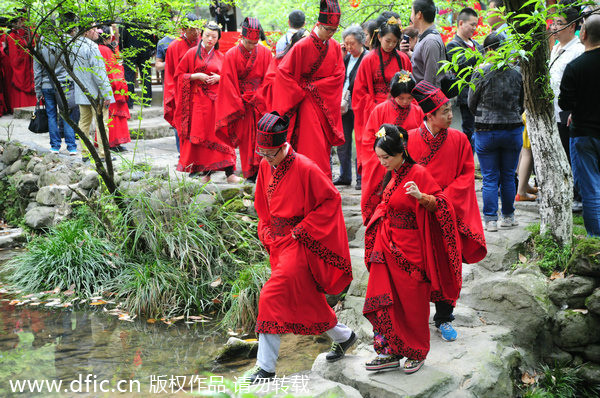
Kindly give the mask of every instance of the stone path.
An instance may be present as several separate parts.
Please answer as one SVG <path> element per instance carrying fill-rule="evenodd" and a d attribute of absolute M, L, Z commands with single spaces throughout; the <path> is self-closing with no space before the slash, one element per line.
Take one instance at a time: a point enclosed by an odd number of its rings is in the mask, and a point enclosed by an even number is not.
<path fill-rule="evenodd" d="M 405 375 L 399 370 L 372 373 L 364 371 L 364 363 L 373 357 L 371 324 L 361 315 L 368 276 L 363 259 L 364 228 L 360 214 L 360 192 L 351 187 L 344 187 L 340 190 L 343 200 L 343 207 L 350 241 L 354 278 L 346 297 L 343 308 L 339 313 L 339 319 L 354 329 L 359 337 L 359 342 L 343 360 L 333 364 L 326 364 L 323 354 L 316 358 L 311 371 L 303 372 L 310 377 L 310 396 L 321 396 L 372 397 L 506 397 L 513 395 L 513 377 L 515 369 L 528 356 L 517 347 L 521 341 L 536 337 L 528 335 L 520 318 L 525 315 L 514 309 L 536 306 L 526 302 L 530 295 L 518 295 L 520 283 L 531 284 L 531 279 L 520 281 L 518 274 L 508 274 L 517 259 L 519 246 L 530 235 L 523 227 L 538 220 L 537 203 L 517 203 L 516 217 L 520 225 L 514 228 L 486 234 L 489 255 L 479 264 L 463 265 L 463 290 L 456 309 L 454 325 L 458 332 L 458 340 L 450 343 L 443 341 L 431 324 L 431 350 L 424 367 L 417 374 Z M 118 155 L 117 164 L 128 161 L 146 162 L 156 166 L 167 167 L 171 174 L 182 174 L 175 171 L 177 159 L 174 137 L 170 136 L 136 141 L 125 145 L 130 151 Z M 6 139 L 11 125 L 13 130 L 10 138 L 39 150 L 45 150 L 49 147 L 47 134 L 37 135 L 27 131 L 28 120 L 4 116 L 0 120 L 0 139 Z M 217 173 L 213 180 L 216 184 L 224 182 L 223 173 Z M 477 181 L 478 198 L 481 202 L 480 181 Z"/>

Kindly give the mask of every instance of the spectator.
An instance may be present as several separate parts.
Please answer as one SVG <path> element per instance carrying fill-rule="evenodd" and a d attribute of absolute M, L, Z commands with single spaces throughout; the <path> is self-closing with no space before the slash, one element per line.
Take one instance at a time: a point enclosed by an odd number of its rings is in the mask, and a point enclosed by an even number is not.
<path fill-rule="evenodd" d="M 470 110 L 475 116 L 475 127 L 476 131 L 475 148 L 480 163 L 483 180 L 482 194 L 485 227 L 488 232 L 498 231 L 498 193 L 499 187 L 502 204 L 500 227 L 510 227 L 519 225 L 514 216 L 514 200 L 517 192 L 514 179 L 520 151 L 523 144 L 522 134 L 523 130 L 522 116 L 523 110 L 523 88 L 522 77 L 519 68 L 510 64 L 498 69 L 492 69 L 492 65 L 488 64 L 483 67 L 482 75 L 474 77 L 475 89 L 469 88 L 468 102 Z M 483 42 L 487 53 L 497 50 L 501 43 L 500 37 L 492 32 Z"/>
<path fill-rule="evenodd" d="M 483 55 L 483 47 L 473 39 L 478 22 L 478 14 L 473 8 L 465 8 L 460 11 L 457 20 L 457 33 L 451 41 L 446 46 L 447 57 L 448 61 L 452 61 L 455 53 L 465 51 L 476 51 Z M 466 85 L 461 88 L 457 98 L 457 103 L 460 109 L 462 120 L 462 130 L 472 144 L 471 138 L 474 132 L 474 116 L 470 111 L 468 105 L 468 86 Z M 468 81 L 471 79 L 471 73 L 464 74 L 463 70 L 474 67 L 479 57 L 470 57 L 462 54 L 458 57 L 457 62 L 459 67 L 458 76 Z"/>
<path fill-rule="evenodd" d="M 351 104 L 355 78 L 360 64 L 367 52 L 364 47 L 364 43 L 366 36 L 361 27 L 357 24 L 353 24 L 342 32 L 342 38 L 348 53 L 344 58 L 344 64 L 346 68 L 342 99 L 342 119 L 345 141 L 343 145 L 337 147 L 337 153 L 340 163 L 340 174 L 338 178 L 333 181 L 334 185 L 350 185 L 352 180 L 352 150 L 354 123 L 354 113 Z M 358 190 L 361 184 L 361 177 L 355 162 L 356 174 L 356 186 Z"/>
<path fill-rule="evenodd" d="M 164 88 L 164 72 L 166 64 L 166 53 L 167 49 L 171 42 L 177 38 L 169 35 L 167 35 L 159 40 L 156 47 L 155 66 L 156 71 L 160 73 L 162 83 Z M 172 21 L 176 24 L 178 17 L 178 13 L 172 11 Z"/>
<path fill-rule="evenodd" d="M 227 2 L 223 1 L 213 0 L 209 8 L 211 14 L 216 20 L 217 24 L 221 25 L 223 31 L 231 31 L 235 32 L 237 28 L 235 12 L 235 8 L 232 2 Z"/>
<path fill-rule="evenodd" d="M 289 28 L 285 35 L 282 36 L 278 41 L 276 45 L 276 55 L 281 55 L 290 42 L 294 33 L 295 33 L 300 29 L 304 27 L 305 23 L 305 15 L 302 11 L 298 10 L 294 10 L 289 14 L 288 21 Z"/>
<path fill-rule="evenodd" d="M 411 15 L 411 19 L 414 27 L 419 31 L 419 39 L 414 49 L 414 52 L 412 57 L 413 75 L 417 83 L 423 79 L 440 88 L 443 74 L 438 74 L 441 61 L 446 59 L 446 53 L 444 44 L 440 34 L 435 25 L 436 7 L 433 0 L 414 0 Z"/>
<path fill-rule="evenodd" d="M 578 28 L 577 18 L 580 16 L 578 7 L 569 7 L 561 10 L 560 13 L 554 16 L 550 29 L 554 37 L 558 42 L 552 49 L 549 62 L 550 80 L 550 84 L 554 94 L 554 103 L 555 115 L 562 145 L 566 153 L 570 164 L 571 164 L 569 144 L 570 133 L 567 124 L 567 120 L 569 115 L 569 111 L 562 111 L 558 105 L 558 97 L 560 93 L 560 83 L 566 66 L 573 60 L 581 55 L 584 51 L 584 47 L 575 33 Z M 573 211 L 581 211 L 581 197 L 575 188 L 574 193 Z M 563 5 L 569 4 L 572 0 L 564 0 L 559 3 Z"/>
<path fill-rule="evenodd" d="M 600 90 L 600 80 L 597 75 L 600 68 L 600 15 L 590 15 L 585 21 L 580 34 L 581 41 L 585 47 L 585 52 L 566 66 L 560 85 L 559 105 L 562 110 L 570 111 L 570 148 L 574 181 L 582 197 L 584 224 L 589 235 L 594 236 L 600 236 L 600 111 L 600 98 L 598 94 Z"/>
<path fill-rule="evenodd" d="M 501 41 L 501 42 L 506 40 L 508 36 L 507 30 L 508 26 L 505 21 L 501 8 L 505 6 L 503 0 L 490 0 L 488 10 L 488 24 L 492 27 L 492 31 L 497 34 Z"/>
<path fill-rule="evenodd" d="M 411 58 L 419 38 L 418 36 L 419 34 L 418 30 L 412 26 L 409 26 L 404 29 L 403 34 L 403 39 L 400 45 L 400 49 L 406 53 Z M 405 39 L 408 37 L 408 40 Z"/>
<path fill-rule="evenodd" d="M 60 98 L 48 71 L 36 59 L 33 66 L 36 96 L 40 101 L 43 97 L 48 118 L 48 126 L 50 142 L 50 151 L 58 153 L 61 147 L 61 141 L 60 126 L 63 126 L 64 139 L 68 151 L 71 156 L 77 155 L 77 146 L 74 129 L 67 123 L 64 123 L 63 118 L 58 116 L 58 110 L 70 111 L 69 106 L 59 106 L 59 102 Z M 48 42 L 43 36 L 38 43 L 39 51 L 47 64 L 52 69 L 54 74 L 59 82 L 62 90 L 67 94 L 70 85 L 67 72 L 56 56 L 60 51 L 56 44 Z"/>
<path fill-rule="evenodd" d="M 99 106 L 102 110 L 102 114 L 106 133 L 108 133 L 108 111 L 109 105 L 115 101 L 112 92 L 111 86 L 106 73 L 105 64 L 102 56 L 95 41 L 98 39 L 98 32 L 95 28 L 91 28 L 74 42 L 71 61 L 76 78 L 82 83 L 83 87 L 75 83 L 75 102 L 79 107 L 80 114 L 79 127 L 86 136 L 94 143 L 94 137 L 90 132 L 90 128 L 93 120 L 97 120 L 96 114 L 98 109 L 92 105 L 86 93 L 95 99 L 100 102 Z M 82 140 L 82 154 L 84 162 L 89 160 L 89 152 Z M 98 146 L 98 153 L 100 158 L 104 160 L 105 154 L 102 142 L 99 139 Z"/>
<path fill-rule="evenodd" d="M 11 109 L 22 107 L 32 106 L 36 104 L 36 100 L 33 71 L 33 59 L 27 49 L 28 45 L 32 44 L 32 33 L 27 25 L 25 17 L 27 11 L 23 9 L 14 11 L 17 15 L 11 20 L 11 29 L 6 39 L 8 56 L 7 59 L 11 69 L 11 74 L 8 86 L 8 95 Z"/>
<path fill-rule="evenodd" d="M 365 32 L 365 45 L 364 45 L 367 50 L 371 50 L 371 45 L 374 32 L 377 27 L 377 23 L 376 20 L 372 19 L 367 21 L 362 24 L 363 31 Z"/>
<path fill-rule="evenodd" d="M 152 41 L 154 37 L 140 29 L 133 29 L 129 27 L 123 27 L 120 36 L 120 48 L 126 55 L 124 65 L 125 77 L 130 95 L 127 101 L 129 108 L 133 107 L 135 99 L 131 94 L 135 94 L 135 88 L 137 77 L 137 70 L 139 72 L 144 90 L 141 95 L 141 106 L 150 106 L 152 101 L 152 72 L 150 60 L 154 53 L 156 41 Z"/>

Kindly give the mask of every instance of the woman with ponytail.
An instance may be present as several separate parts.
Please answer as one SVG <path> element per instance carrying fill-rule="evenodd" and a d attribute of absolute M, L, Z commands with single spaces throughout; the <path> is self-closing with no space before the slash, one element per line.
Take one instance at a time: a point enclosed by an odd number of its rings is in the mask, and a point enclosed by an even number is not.
<path fill-rule="evenodd" d="M 439 186 L 425 168 L 415 163 L 407 151 L 408 132 L 391 124 L 383 124 L 376 134 L 374 149 L 381 164 L 388 170 L 381 183 L 383 194 L 367 227 L 365 237 L 365 263 L 369 272 L 369 277 L 363 314 L 372 323 L 374 334 L 374 348 L 378 356 L 365 364 L 367 372 L 398 368 L 403 357 L 407 358 L 403 365 L 404 374 L 417 372 L 422 366 L 430 348 L 429 319 L 429 304 L 431 291 L 440 288 L 440 279 L 450 276 L 455 284 L 442 286 L 451 295 L 455 295 L 460 289 L 461 256 L 454 210 Z"/>
<path fill-rule="evenodd" d="M 352 107 L 355 111 L 355 135 L 357 151 L 357 159 L 360 169 L 363 160 L 363 156 L 360 150 L 365 125 L 375 106 L 385 101 L 389 96 L 389 89 L 391 80 L 395 73 L 402 70 L 412 71 L 412 66 L 409 57 L 398 50 L 398 45 L 401 38 L 401 30 L 400 21 L 395 16 L 391 16 L 376 29 L 371 38 L 371 51 L 364 58 L 359 67 L 356 77 L 352 100 Z"/>

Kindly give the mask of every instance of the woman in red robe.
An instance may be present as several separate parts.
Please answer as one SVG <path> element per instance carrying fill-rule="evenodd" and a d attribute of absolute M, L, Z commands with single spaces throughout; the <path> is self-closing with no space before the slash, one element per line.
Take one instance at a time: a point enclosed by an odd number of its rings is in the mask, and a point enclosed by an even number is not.
<path fill-rule="evenodd" d="M 431 290 L 443 288 L 446 295 L 458 298 L 461 284 L 461 254 L 453 207 L 429 173 L 421 166 L 415 163 L 406 151 L 406 130 L 386 123 L 377 133 L 375 151 L 381 163 L 388 171 L 384 193 L 366 229 L 365 242 L 365 262 L 369 272 L 369 277 L 363 313 L 372 324 L 374 331 L 374 348 L 379 356 L 366 364 L 366 370 L 375 371 L 399 367 L 401 357 L 407 357 L 403 367 L 404 373 L 413 373 L 419 370 L 428 354 L 430 344 L 429 323 L 429 299 Z M 451 284 L 442 284 L 440 280 L 452 280 Z"/>
<path fill-rule="evenodd" d="M 363 177 L 361 197 L 361 208 L 364 225 L 367 225 L 380 199 L 383 189 L 381 185 L 382 179 L 386 171 L 380 163 L 374 150 L 375 134 L 383 124 L 388 123 L 409 130 L 418 127 L 422 122 L 424 114 L 412 96 L 411 91 L 415 87 L 415 82 L 409 72 L 403 71 L 395 73 L 390 85 L 391 98 L 376 106 L 370 116 L 364 130 L 361 152 L 363 157 L 362 166 Z"/>
<path fill-rule="evenodd" d="M 246 18 L 242 25 L 242 36 L 241 43 L 227 51 L 223 63 L 217 99 L 216 118 L 217 135 L 233 147 L 239 147 L 243 176 L 251 182 L 255 181 L 258 170 L 260 159 L 256 154 L 256 125 L 261 115 L 258 98 L 256 94 L 263 81 L 272 59 L 272 55 L 269 49 L 259 43 L 262 28 L 257 18 Z"/>
<path fill-rule="evenodd" d="M 371 114 L 376 106 L 389 98 L 390 82 L 395 73 L 404 70 L 412 72 L 412 65 L 407 55 L 397 49 L 401 36 L 399 21 L 392 16 L 378 28 L 372 38 L 372 49 L 364 58 L 360 65 L 356 75 L 352 100 L 352 107 L 355 113 L 355 120 L 354 127 L 357 152 L 357 162 L 362 171 L 363 157 L 361 149 L 365 147 L 361 144 L 364 134 L 364 129 Z"/>
<path fill-rule="evenodd" d="M 213 171 L 224 170 L 229 183 L 237 183 L 241 179 L 234 174 L 236 157 L 235 150 L 216 136 L 215 131 L 215 110 L 221 70 L 224 56 L 218 51 L 221 34 L 220 26 L 213 22 L 208 22 L 201 34 L 201 42 L 197 47 L 193 47 L 184 55 L 176 69 L 174 77 L 176 84 L 176 105 L 177 113 L 181 114 L 181 120 L 179 133 L 180 145 L 180 156 L 177 170 L 187 172 L 192 176 L 199 173 L 204 175 L 203 182 L 209 182 Z"/>
<path fill-rule="evenodd" d="M 313 160 L 331 178 L 330 154 L 332 146 L 339 146 L 345 143 L 340 107 L 345 74 L 345 69 L 340 44 L 332 38 L 339 25 L 340 13 L 337 1 L 322 0 L 317 24 L 308 37 L 299 41 L 283 59 L 279 66 L 273 89 L 273 109 L 280 114 L 292 115 L 290 122 L 289 141 L 295 150 Z"/>
<path fill-rule="evenodd" d="M 124 76 L 124 68 L 119 62 L 119 53 L 117 47 L 112 45 L 112 38 L 109 26 L 103 26 L 99 29 L 102 31 L 99 35 L 99 49 L 104 59 L 107 73 L 111 86 L 115 100 L 109 107 L 109 145 L 111 149 L 116 152 L 123 152 L 128 150 L 120 145 L 131 141 L 128 125 L 128 121 L 130 114 L 127 103 L 128 91 L 127 83 Z"/>
<path fill-rule="evenodd" d="M 331 180 L 314 162 L 303 155 L 296 153 L 286 141 L 288 125 L 287 121 L 275 113 L 263 115 L 258 124 L 257 149 L 264 158 L 261 163 L 256 185 L 255 206 L 259 218 L 258 235 L 270 255 L 271 276 L 261 290 L 256 331 L 260 335 L 257 359 L 258 370 L 250 377 L 252 382 L 257 378 L 272 378 L 275 374 L 275 367 L 279 346 L 279 334 L 290 333 L 308 335 L 327 333 L 334 342 L 332 349 L 326 356 L 327 361 L 332 362 L 341 359 L 346 351 L 356 340 L 356 334 L 346 326 L 337 322 L 336 314 L 326 301 L 325 294 L 339 294 L 352 281 L 352 273 L 346 228 L 341 207 L 341 197 Z"/>
<path fill-rule="evenodd" d="M 25 19 L 21 17 L 17 17 L 16 25 L 7 36 L 8 50 L 8 59 L 11 69 L 11 74 L 8 94 L 10 98 L 10 107 L 13 109 L 23 107 L 34 106 L 36 103 L 36 98 L 34 85 L 33 64 L 33 60 L 27 48 L 31 39 L 31 32 L 28 28 L 24 26 Z"/>

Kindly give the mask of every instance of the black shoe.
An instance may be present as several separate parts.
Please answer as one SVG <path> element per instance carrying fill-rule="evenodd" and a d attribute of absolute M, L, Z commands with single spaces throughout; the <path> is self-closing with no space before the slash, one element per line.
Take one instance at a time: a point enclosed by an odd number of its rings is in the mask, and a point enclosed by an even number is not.
<path fill-rule="evenodd" d="M 87 163 L 90 162 L 90 158 L 86 156 L 87 157 L 82 157 L 82 159 L 81 159 L 83 163 Z"/>
<path fill-rule="evenodd" d="M 351 181 L 343 180 L 339 178 L 338 178 L 333 181 L 334 186 L 335 185 L 340 185 L 349 186 L 351 185 Z"/>
<path fill-rule="evenodd" d="M 355 190 L 361 190 L 361 181 L 357 181 L 355 188 Z"/>
<path fill-rule="evenodd" d="M 330 350 L 326 356 L 326 362 L 333 362 L 337 361 L 341 359 L 345 356 L 345 352 L 356 342 L 357 338 L 356 334 L 353 331 L 348 340 L 344 342 L 340 343 L 334 342 Z"/>
<path fill-rule="evenodd" d="M 268 372 L 264 370 L 259 367 L 257 367 L 255 371 L 251 374 L 245 378 L 245 381 L 250 383 L 251 384 L 261 384 L 271 380 L 275 377 L 275 373 Z"/>
<path fill-rule="evenodd" d="M 121 145 L 117 145 L 119 146 L 111 147 L 110 149 L 111 151 L 119 153 L 122 152 L 128 152 L 128 150 L 124 147 Z"/>

